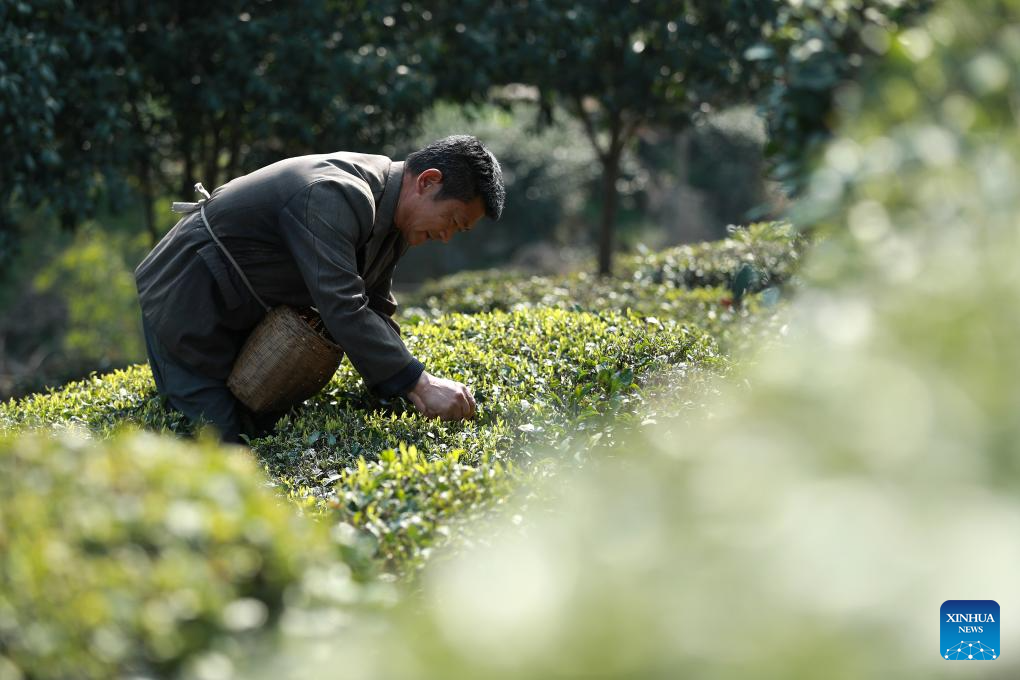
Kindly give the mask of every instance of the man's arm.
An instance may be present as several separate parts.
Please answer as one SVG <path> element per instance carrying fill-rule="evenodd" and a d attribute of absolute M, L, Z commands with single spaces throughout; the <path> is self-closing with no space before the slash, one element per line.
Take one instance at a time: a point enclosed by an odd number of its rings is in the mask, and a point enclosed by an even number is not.
<path fill-rule="evenodd" d="M 384 277 L 384 282 L 379 284 L 369 291 L 369 307 L 382 316 L 382 317 L 399 336 L 400 330 L 399 326 L 393 318 L 398 308 L 398 304 L 391 291 L 392 281 L 391 273 Z"/>
<path fill-rule="evenodd" d="M 428 417 L 442 417 L 448 419 L 459 419 L 473 417 L 476 411 L 476 403 L 469 389 L 458 382 L 436 377 L 424 370 L 413 386 L 405 394 L 419 411 Z M 382 283 L 372 289 L 369 294 L 370 307 L 381 315 L 399 335 L 399 326 L 392 318 L 397 309 L 397 303 L 391 291 L 392 281 L 392 267 L 385 274 Z"/>
<path fill-rule="evenodd" d="M 280 216 L 280 228 L 283 240 L 291 253 L 326 326 L 371 390 L 379 396 L 388 397 L 407 392 L 415 386 L 424 371 L 424 366 L 409 353 L 395 328 L 370 307 L 365 285 L 357 269 L 356 249 L 359 233 L 373 224 L 375 207 L 371 192 L 355 177 L 349 181 L 335 180 L 319 181 L 302 190 L 288 202 Z"/>

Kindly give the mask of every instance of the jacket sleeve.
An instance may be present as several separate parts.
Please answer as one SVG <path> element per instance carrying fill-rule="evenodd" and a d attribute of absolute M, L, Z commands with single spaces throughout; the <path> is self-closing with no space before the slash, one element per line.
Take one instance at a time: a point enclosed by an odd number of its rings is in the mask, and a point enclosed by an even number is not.
<path fill-rule="evenodd" d="M 311 184 L 288 201 L 280 215 L 280 229 L 285 245 L 290 251 L 324 323 L 371 391 L 381 397 L 389 397 L 405 392 L 415 384 L 425 367 L 409 353 L 393 326 L 370 306 L 370 299 L 357 267 L 357 236 L 373 224 L 375 208 L 371 192 L 353 177 L 350 182 L 327 180 Z"/>
<path fill-rule="evenodd" d="M 369 306 L 376 312 L 381 315 L 386 322 L 399 334 L 400 330 L 399 326 L 393 318 L 398 308 L 398 303 L 392 293 L 392 266 L 380 283 L 373 288 L 369 290 Z"/>

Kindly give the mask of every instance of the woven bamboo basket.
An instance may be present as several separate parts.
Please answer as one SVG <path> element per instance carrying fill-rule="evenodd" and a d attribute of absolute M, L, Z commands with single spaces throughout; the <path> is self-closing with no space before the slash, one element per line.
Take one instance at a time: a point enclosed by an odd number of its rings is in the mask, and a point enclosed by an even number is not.
<path fill-rule="evenodd" d="M 283 411 L 318 393 L 329 381 L 337 369 L 343 356 L 343 349 L 324 337 L 293 307 L 283 305 L 272 308 L 247 339 L 233 367 L 227 382 L 228 388 L 242 403 L 255 413 L 262 413 Z"/>

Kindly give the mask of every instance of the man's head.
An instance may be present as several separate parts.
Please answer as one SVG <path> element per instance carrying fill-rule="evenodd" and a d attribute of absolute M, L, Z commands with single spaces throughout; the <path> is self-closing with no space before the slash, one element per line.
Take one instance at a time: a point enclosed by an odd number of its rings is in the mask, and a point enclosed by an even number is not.
<path fill-rule="evenodd" d="M 456 232 L 469 230 L 484 214 L 497 221 L 502 213 L 505 197 L 501 168 L 494 155 L 472 136 L 454 135 L 434 142 L 408 156 L 405 162 L 403 180 L 394 221 L 410 245 L 418 245 L 432 239 L 446 241 Z"/>

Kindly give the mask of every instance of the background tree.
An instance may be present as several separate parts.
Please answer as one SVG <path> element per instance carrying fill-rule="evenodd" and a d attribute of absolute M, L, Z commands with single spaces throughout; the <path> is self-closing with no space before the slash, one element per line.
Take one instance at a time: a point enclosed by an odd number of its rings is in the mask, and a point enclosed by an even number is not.
<path fill-rule="evenodd" d="M 747 99 L 757 87 L 756 74 L 743 68 L 742 52 L 760 37 L 762 26 L 774 17 L 775 3 L 762 0 L 701 1 L 581 2 L 566 0 L 503 0 L 463 4 L 442 21 L 447 61 L 475 64 L 475 68 L 440 81 L 439 91 L 460 99 L 476 97 L 491 85 L 518 82 L 538 87 L 542 111 L 549 115 L 557 103 L 581 121 L 601 167 L 601 214 L 598 235 L 598 272 L 603 275 L 611 274 L 614 230 L 618 205 L 617 181 L 622 157 L 642 125 L 664 125 L 676 130 L 685 128 L 698 116 L 718 106 Z"/>
<path fill-rule="evenodd" d="M 289 156 L 335 149 L 377 147 L 416 120 L 429 96 L 427 80 L 403 65 L 413 45 L 382 3 L 305 0 L 295 3 L 231 2 L 210 10 L 200 3 L 145 4 L 129 30 L 129 52 L 139 56 L 144 80 L 136 119 L 160 134 L 147 134 L 139 167 L 147 173 L 176 161 L 177 172 L 164 189 L 191 197 L 193 183 L 200 180 L 210 189 L 235 176 Z"/>
<path fill-rule="evenodd" d="M 169 3 L 122 2 L 83 4 L 54 0 L 32 3 L 0 0 L 0 127 L 4 140 L 0 163 L 0 233 L 8 250 L 16 239 L 10 211 L 13 204 L 28 210 L 44 204 L 68 231 L 95 212 L 103 198 L 117 200 L 129 185 L 138 192 L 150 238 L 158 238 L 152 206 L 157 197 L 170 193 L 190 198 L 195 180 L 213 188 L 223 180 L 287 156 L 339 148 L 375 148 L 415 123 L 431 100 L 430 75 L 415 67 L 419 13 L 398 22 L 394 14 L 409 14 L 409 4 L 311 0 L 289 3 L 236 0 L 211 6 L 191 0 Z"/>
<path fill-rule="evenodd" d="M 3 139 L 0 155 L 0 249 L 8 261 L 15 254 L 19 235 L 12 216 L 13 207 L 32 208 L 46 202 L 65 229 L 72 230 L 77 221 L 94 210 L 103 178 L 117 172 L 123 147 L 116 143 L 118 135 L 127 128 L 127 122 L 118 113 L 124 97 L 122 60 L 123 44 L 115 30 L 111 32 L 70 2 L 53 0 L 31 3 L 0 0 L 0 135 Z"/>

